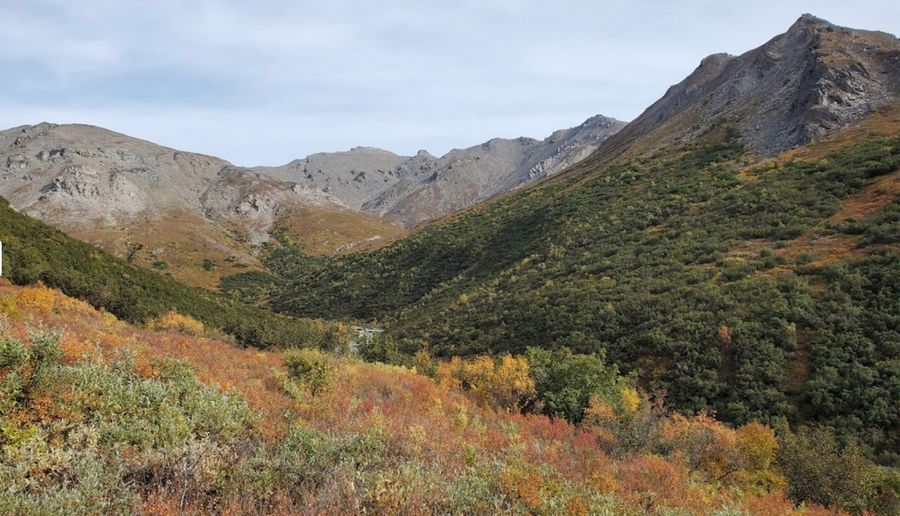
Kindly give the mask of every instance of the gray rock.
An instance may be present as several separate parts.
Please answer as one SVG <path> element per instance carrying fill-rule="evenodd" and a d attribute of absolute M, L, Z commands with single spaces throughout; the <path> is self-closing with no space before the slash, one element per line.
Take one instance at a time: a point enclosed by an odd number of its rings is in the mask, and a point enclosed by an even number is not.
<path fill-rule="evenodd" d="M 635 145 L 642 150 L 677 142 L 690 142 L 715 132 L 730 129 L 736 130 L 740 140 L 758 155 L 771 156 L 820 138 L 830 131 L 856 123 L 866 117 L 879 107 L 896 103 L 900 94 L 900 40 L 891 34 L 840 27 L 810 15 L 803 15 L 785 33 L 775 37 L 760 47 L 738 56 L 715 54 L 705 58 L 691 75 L 671 89 L 633 122 L 603 145 L 600 154 L 615 155 Z"/>

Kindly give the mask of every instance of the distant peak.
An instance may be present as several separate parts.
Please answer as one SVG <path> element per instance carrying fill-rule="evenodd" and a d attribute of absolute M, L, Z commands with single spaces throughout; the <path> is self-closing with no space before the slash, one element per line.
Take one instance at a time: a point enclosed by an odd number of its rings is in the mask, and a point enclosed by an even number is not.
<path fill-rule="evenodd" d="M 823 19 L 807 13 L 800 16 L 792 26 L 786 31 L 789 33 L 800 31 L 814 30 L 823 29 L 831 27 L 835 27 L 833 24 Z"/>
<path fill-rule="evenodd" d="M 368 146 L 357 146 L 350 149 L 349 152 L 373 152 L 388 153 L 389 151 L 380 148 Z"/>
<path fill-rule="evenodd" d="M 809 13 L 803 13 L 798 19 L 796 23 L 811 25 L 832 25 L 831 23 L 823 19 L 813 15 Z"/>
<path fill-rule="evenodd" d="M 602 124 L 615 123 L 619 122 L 618 120 L 610 117 L 605 116 L 601 114 L 599 114 L 588 118 L 584 123 L 584 125 L 591 125 Z"/>

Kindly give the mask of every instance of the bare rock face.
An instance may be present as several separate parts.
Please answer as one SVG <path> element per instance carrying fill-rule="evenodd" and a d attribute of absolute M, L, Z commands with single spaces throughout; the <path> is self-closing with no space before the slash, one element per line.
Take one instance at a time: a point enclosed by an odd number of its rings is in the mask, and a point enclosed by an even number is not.
<path fill-rule="evenodd" d="M 371 197 L 385 190 L 397 180 L 397 170 L 408 158 L 381 149 L 366 147 L 357 147 L 345 152 L 325 153 L 313 154 L 303 159 L 295 160 L 283 166 L 275 167 L 254 167 L 253 171 L 285 181 L 295 182 L 315 189 L 339 199 L 348 206 L 359 208 Z"/>
<path fill-rule="evenodd" d="M 717 54 L 707 57 L 691 75 L 668 90 L 664 96 L 627 127 L 603 145 L 600 152 L 619 153 L 636 143 L 641 148 L 650 148 L 676 142 L 689 142 L 718 131 L 734 130 L 751 151 L 763 156 L 773 155 L 820 138 L 832 130 L 850 125 L 863 119 L 879 107 L 897 102 L 900 95 L 900 40 L 890 34 L 844 28 L 805 14 L 785 33 L 775 37 L 760 47 L 739 56 Z"/>
<path fill-rule="evenodd" d="M 578 127 L 557 131 L 544 140 L 527 138 L 507 139 L 496 138 L 482 144 L 464 149 L 454 149 L 439 159 L 423 150 L 410 157 L 399 156 L 379 149 L 358 147 L 346 152 L 313 155 L 280 167 L 258 167 L 254 171 L 309 186 L 339 199 L 349 206 L 397 221 L 408 227 L 460 210 L 533 181 L 550 176 L 584 159 L 596 150 L 600 144 L 624 126 L 624 122 L 598 115 L 589 119 Z"/>
<path fill-rule="evenodd" d="M 184 153 L 92 126 L 80 125 L 58 125 L 43 123 L 38 125 L 15 128 L 0 132 L 0 194 L 7 198 L 14 207 L 28 214 L 65 225 L 122 224 L 139 215 L 151 217 L 173 208 L 196 211 L 200 209 L 200 197 L 227 162 L 208 156 Z"/>
<path fill-rule="evenodd" d="M 218 180 L 212 183 L 200 198 L 204 214 L 210 220 L 234 222 L 248 233 L 251 244 L 258 245 L 267 242 L 270 238 L 270 232 L 280 216 L 289 214 L 292 210 L 303 207 L 316 207 L 334 211 L 350 210 L 345 205 L 319 191 L 306 186 L 279 180 L 243 169 L 231 167 L 227 167 L 218 174 Z"/>

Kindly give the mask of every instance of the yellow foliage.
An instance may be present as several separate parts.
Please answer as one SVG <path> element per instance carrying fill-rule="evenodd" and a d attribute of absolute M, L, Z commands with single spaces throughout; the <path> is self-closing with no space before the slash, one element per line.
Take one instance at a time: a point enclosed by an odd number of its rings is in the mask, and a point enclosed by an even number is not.
<path fill-rule="evenodd" d="M 642 402 L 641 397 L 637 390 L 631 387 L 623 387 L 620 393 L 622 406 L 626 414 L 632 414 L 636 412 Z"/>
<path fill-rule="evenodd" d="M 601 398 L 597 396 L 592 396 L 589 401 L 589 406 L 584 410 L 586 423 L 595 424 L 599 424 L 616 420 L 617 416 L 613 407 Z"/>
<path fill-rule="evenodd" d="M 183 315 L 173 310 L 149 322 L 147 326 L 151 329 L 160 330 L 172 330 L 177 331 L 191 335 L 202 335 L 205 331 L 203 323 L 189 316 Z"/>
<path fill-rule="evenodd" d="M 34 287 L 26 287 L 21 290 L 18 295 L 18 306 L 35 309 L 43 313 L 49 313 L 54 308 L 56 301 L 56 295 L 54 291 L 42 285 L 38 285 Z"/>
<path fill-rule="evenodd" d="M 727 484 L 763 490 L 774 489 L 783 486 L 783 479 L 769 468 L 774 461 L 777 442 L 773 429 L 758 423 L 750 423 L 735 430 L 724 425 L 705 413 L 689 418 L 675 413 L 660 427 L 660 437 L 667 446 L 675 450 L 672 457 L 680 457 L 690 470 L 703 472 L 712 480 L 722 481 Z"/>
<path fill-rule="evenodd" d="M 527 359 L 506 354 L 497 361 L 488 356 L 481 356 L 465 361 L 455 357 L 448 362 L 440 362 L 435 369 L 435 377 L 440 386 L 447 388 L 463 388 L 471 392 L 481 404 L 498 406 L 511 411 L 518 411 L 536 396 L 535 381 L 531 378 Z"/>
<path fill-rule="evenodd" d="M 491 393 L 491 382 L 494 371 L 495 364 L 492 358 L 485 356 L 479 356 L 473 360 L 465 362 L 461 370 L 462 375 L 463 385 L 469 390 L 473 392 L 480 401 L 487 402 Z"/>
<path fill-rule="evenodd" d="M 744 457 L 747 469 L 754 470 L 763 470 L 769 468 L 775 458 L 775 454 L 778 444 L 774 431 L 769 427 L 759 423 L 754 422 L 744 425 L 736 430 L 737 437 L 740 450 Z"/>
<path fill-rule="evenodd" d="M 0 314 L 6 315 L 8 317 L 15 320 L 21 318 L 22 313 L 17 304 L 15 299 L 9 296 L 0 297 Z"/>
<path fill-rule="evenodd" d="M 723 345 L 730 345 L 732 342 L 732 336 L 730 328 L 728 326 L 723 324 L 719 328 L 717 336 L 719 343 Z"/>
<path fill-rule="evenodd" d="M 520 410 L 523 406 L 537 395 L 534 379 L 531 376 L 528 362 L 525 357 L 514 357 L 509 354 L 505 354 L 501 358 L 500 363 L 496 368 L 490 380 L 491 388 L 494 399 L 502 406 L 508 409 Z"/>
<path fill-rule="evenodd" d="M 462 387 L 459 372 L 462 366 L 462 360 L 458 357 L 454 357 L 448 362 L 442 362 L 437 365 L 436 376 L 436 380 L 440 386 L 446 389 L 458 389 Z"/>
<path fill-rule="evenodd" d="M 66 296 L 61 296 L 58 305 L 60 309 L 84 314 L 92 314 L 96 311 L 91 305 L 79 299 Z"/>

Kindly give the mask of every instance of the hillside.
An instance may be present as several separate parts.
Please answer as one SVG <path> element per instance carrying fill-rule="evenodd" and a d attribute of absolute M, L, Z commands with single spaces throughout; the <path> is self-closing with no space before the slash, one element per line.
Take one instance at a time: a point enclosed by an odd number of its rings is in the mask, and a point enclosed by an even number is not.
<path fill-rule="evenodd" d="M 885 463 L 898 464 L 900 410 L 887 402 L 859 404 L 859 400 L 897 399 L 898 313 L 898 169 L 900 165 L 900 108 L 876 94 L 859 102 L 875 110 L 860 123 L 838 119 L 826 138 L 784 154 L 757 148 L 726 107 L 708 113 L 710 123 L 722 129 L 659 147 L 640 138 L 624 153 L 619 135 L 607 140 L 594 155 L 548 181 L 426 227 L 380 251 L 322 261 L 282 249 L 266 262 L 280 275 L 225 278 L 231 292 L 267 302 L 278 311 L 298 315 L 379 319 L 406 354 L 425 349 L 439 355 L 518 351 L 534 345 L 588 352 L 602 350 L 626 371 L 637 374 L 646 390 L 664 390 L 671 405 L 687 412 L 710 408 L 727 422 L 766 421 L 814 422 L 862 439 L 870 454 Z M 787 102 L 765 113 L 751 112 L 761 120 L 804 117 Z M 849 49 L 859 36 L 887 40 L 887 35 L 823 28 L 824 33 L 845 38 Z M 836 64 L 813 69 L 823 78 L 844 69 L 845 61 L 820 56 L 819 62 Z M 808 33 L 806 16 L 775 42 Z M 758 90 L 746 90 L 728 105 L 750 106 Z M 702 95 L 683 110 L 698 113 L 705 104 Z M 820 49 L 818 36 L 798 40 Z"/>
<path fill-rule="evenodd" d="M 0 513 L 270 514 L 275 513 L 526 513 L 613 514 L 682 513 L 826 514 L 865 507 L 888 511 L 896 507 L 886 486 L 888 471 L 869 465 L 855 451 L 836 452 L 820 434 L 778 434 L 758 423 L 731 430 L 705 415 L 689 418 L 668 414 L 642 397 L 612 370 L 581 368 L 584 379 L 622 387 L 594 397 L 589 417 L 579 426 L 540 415 L 511 413 L 504 408 L 501 390 L 462 390 L 454 378 L 475 374 L 523 395 L 544 384 L 533 382 L 542 366 L 515 358 L 437 364 L 433 379 L 406 368 L 376 364 L 310 350 L 265 352 L 237 348 L 207 335 L 136 328 L 82 302 L 41 287 L 19 288 L 0 281 L 0 478 Z M 817 467 L 836 468 L 843 472 L 839 482 L 817 476 Z M 312 361 L 324 375 L 310 375 L 302 366 Z M 829 512 L 815 501 L 831 504 Z"/>
<path fill-rule="evenodd" d="M 139 267 L 109 255 L 86 243 L 73 239 L 61 231 L 12 209 L 4 198 L 0 198 L 0 239 L 3 243 L 3 277 L 19 284 L 43 283 L 85 300 L 95 307 L 104 309 L 122 319 L 137 323 L 145 323 L 174 310 L 200 320 L 208 326 L 229 334 L 242 344 L 264 347 L 294 345 L 319 342 L 327 326 L 317 321 L 302 320 L 277 315 L 224 298 L 210 292 L 182 284 L 168 277 Z"/>
<path fill-rule="evenodd" d="M 174 150 L 97 127 L 82 125 L 43 124 L 0 131 L 0 192 L 17 210 L 53 224 L 76 237 L 136 264 L 163 271 L 193 285 L 216 289 L 220 277 L 260 267 L 257 257 L 260 245 L 268 242 L 275 225 L 296 228 L 292 238 L 308 252 L 328 254 L 341 248 L 385 242 L 402 234 L 400 226 L 379 217 L 364 214 L 315 189 L 266 177 L 213 157 Z"/>

